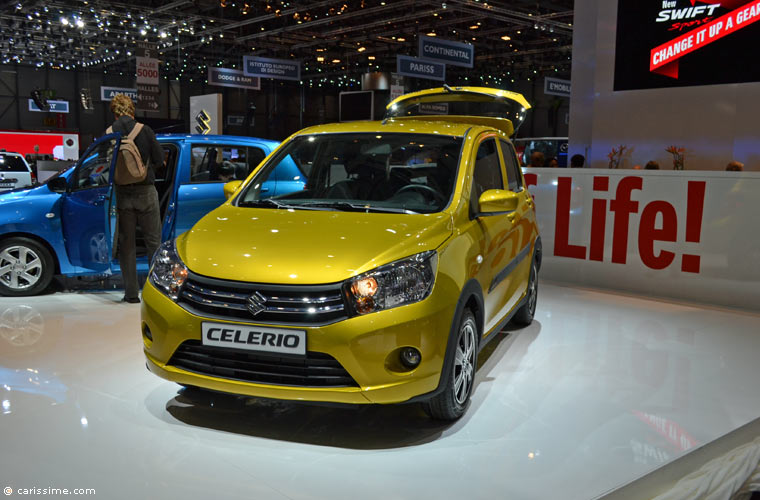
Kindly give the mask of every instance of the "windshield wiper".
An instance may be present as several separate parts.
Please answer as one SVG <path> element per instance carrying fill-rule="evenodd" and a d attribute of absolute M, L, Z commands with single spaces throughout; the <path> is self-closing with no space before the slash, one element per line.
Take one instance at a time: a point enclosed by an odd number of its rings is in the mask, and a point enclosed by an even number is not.
<path fill-rule="evenodd" d="M 323 208 L 306 206 L 298 204 L 294 205 L 286 204 L 282 203 L 270 198 L 265 199 L 239 202 L 238 206 L 243 207 L 266 208 L 288 209 L 309 210 L 323 210 Z"/>
<path fill-rule="evenodd" d="M 318 202 L 311 202 L 305 203 L 301 206 L 316 207 L 333 208 L 345 211 L 363 212 L 367 213 L 371 212 L 386 213 L 418 214 L 418 212 L 403 208 L 381 207 L 361 204 L 357 204 L 341 201 L 322 201 Z"/>

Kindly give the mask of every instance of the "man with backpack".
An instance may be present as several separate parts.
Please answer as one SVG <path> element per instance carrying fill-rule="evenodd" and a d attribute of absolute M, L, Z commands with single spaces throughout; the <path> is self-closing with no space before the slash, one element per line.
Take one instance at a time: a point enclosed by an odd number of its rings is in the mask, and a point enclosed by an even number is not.
<path fill-rule="evenodd" d="M 118 236 L 117 251 L 125 289 L 123 301 L 131 303 L 139 303 L 139 287 L 136 268 L 136 228 L 139 223 L 147 250 L 147 254 L 150 259 L 161 244 L 161 223 L 158 196 L 155 186 L 155 169 L 163 164 L 164 154 L 151 128 L 136 122 L 134 117 L 135 107 L 131 99 L 123 94 L 116 94 L 112 99 L 110 107 L 116 119 L 106 133 L 119 132 L 122 136 L 114 179 L 118 220 L 117 224 Z"/>

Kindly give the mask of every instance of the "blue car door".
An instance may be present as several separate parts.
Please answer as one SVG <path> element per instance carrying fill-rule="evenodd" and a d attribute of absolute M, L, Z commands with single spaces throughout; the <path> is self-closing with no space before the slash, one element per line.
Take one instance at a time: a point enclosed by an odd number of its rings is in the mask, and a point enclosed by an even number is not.
<path fill-rule="evenodd" d="M 268 152 L 252 144 L 241 144 L 201 142 L 200 138 L 197 143 L 185 144 L 183 154 L 183 162 L 187 162 L 186 158 L 189 153 L 190 169 L 185 168 L 183 176 L 179 178 L 180 185 L 177 193 L 176 210 L 175 236 L 187 231 L 200 219 L 225 201 L 223 190 L 224 184 L 232 180 L 244 180 L 256 165 Z M 270 191 L 270 196 L 274 194 L 276 185 L 273 181 L 272 186 L 266 186 Z"/>
<path fill-rule="evenodd" d="M 110 267 L 112 243 L 112 230 L 109 216 L 112 200 L 112 179 L 120 138 L 119 134 L 109 134 L 94 142 L 80 159 L 69 179 L 67 191 L 62 200 L 62 224 L 66 250 L 72 264 L 96 272 L 106 272 Z"/>

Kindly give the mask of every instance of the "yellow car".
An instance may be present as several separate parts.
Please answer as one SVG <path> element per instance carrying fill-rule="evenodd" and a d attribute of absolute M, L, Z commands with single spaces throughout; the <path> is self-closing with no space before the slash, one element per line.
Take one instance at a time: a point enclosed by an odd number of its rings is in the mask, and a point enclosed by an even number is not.
<path fill-rule="evenodd" d="M 532 197 L 526 189 L 510 137 L 530 106 L 520 94 L 485 88 L 444 88 L 407 94 L 390 103 L 384 121 L 318 125 L 293 134 L 246 179 L 225 185 L 228 200 L 175 240 L 167 242 L 157 252 L 143 295 L 141 327 L 148 369 L 157 375 L 183 385 L 262 398 L 351 404 L 421 402 L 432 417 L 451 421 L 463 415 L 472 391 L 478 351 L 511 320 L 523 326 L 531 322 L 535 313 L 541 248 Z M 299 174 L 290 178 L 275 178 L 280 163 L 296 164 Z"/>

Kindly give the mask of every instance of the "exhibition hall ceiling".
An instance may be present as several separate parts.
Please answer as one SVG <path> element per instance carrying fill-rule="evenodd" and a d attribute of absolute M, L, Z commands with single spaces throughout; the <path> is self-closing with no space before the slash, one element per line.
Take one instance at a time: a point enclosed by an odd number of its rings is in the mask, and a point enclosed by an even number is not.
<path fill-rule="evenodd" d="M 470 0 L 421 1 L 404 0 L 290 1 L 214 0 L 176 0 L 168 2 L 139 0 L 129 3 L 100 0 L 51 1 L 47 0 L 2 2 L 0 9 L 0 63 L 99 72 L 134 74 L 134 52 L 140 41 L 151 42 L 159 50 L 162 63 L 161 74 L 168 79 L 204 79 L 209 66 L 241 69 L 242 57 L 248 55 L 301 60 L 303 80 L 361 74 L 370 71 L 394 71 L 397 54 L 417 55 L 418 35 L 472 43 L 475 47 L 475 68 L 452 68 L 453 76 L 476 78 L 485 75 L 500 75 L 523 79 L 539 73 L 569 75 L 573 16 L 573 0 L 530 1 L 526 0 L 482 2 Z"/>

